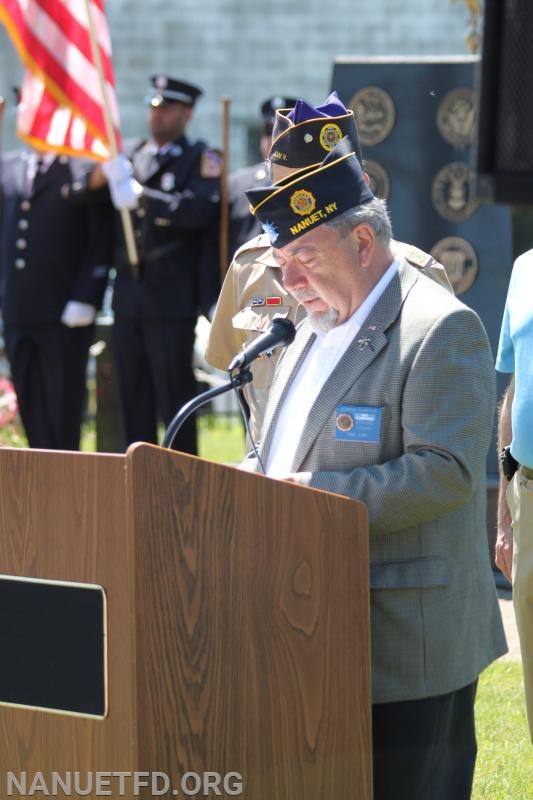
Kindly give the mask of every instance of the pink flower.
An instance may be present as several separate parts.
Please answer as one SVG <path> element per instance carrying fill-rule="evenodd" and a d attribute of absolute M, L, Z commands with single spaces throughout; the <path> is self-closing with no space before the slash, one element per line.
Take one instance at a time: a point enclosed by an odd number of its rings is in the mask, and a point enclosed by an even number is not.
<path fill-rule="evenodd" d="M 0 376 L 0 428 L 17 423 L 18 413 L 18 405 L 16 393 L 10 380 L 4 376 Z"/>

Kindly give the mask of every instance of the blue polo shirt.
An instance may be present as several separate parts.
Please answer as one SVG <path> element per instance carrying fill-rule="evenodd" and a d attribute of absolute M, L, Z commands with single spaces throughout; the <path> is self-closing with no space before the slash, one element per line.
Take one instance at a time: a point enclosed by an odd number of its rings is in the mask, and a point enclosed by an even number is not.
<path fill-rule="evenodd" d="M 533 249 L 519 256 L 513 265 L 503 317 L 496 363 L 496 370 L 502 373 L 515 373 L 515 393 L 512 408 L 512 426 L 513 434 L 510 451 L 519 463 L 533 468 Z"/>

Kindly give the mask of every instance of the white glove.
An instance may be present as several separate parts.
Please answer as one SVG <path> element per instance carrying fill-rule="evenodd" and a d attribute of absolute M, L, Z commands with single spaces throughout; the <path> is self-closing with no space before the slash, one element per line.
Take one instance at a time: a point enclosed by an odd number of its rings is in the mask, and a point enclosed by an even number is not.
<path fill-rule="evenodd" d="M 169 208 L 168 211 L 175 211 L 178 207 L 182 198 L 186 194 L 187 190 L 182 193 L 169 193 L 159 190 L 146 187 L 142 187 L 143 194 L 146 198 L 151 199 L 158 200 L 167 204 Z"/>
<path fill-rule="evenodd" d="M 133 176 L 133 169 L 131 163 L 124 154 L 120 154 L 114 158 L 110 159 L 102 164 L 102 169 L 107 179 L 113 205 L 118 209 L 134 209 L 138 206 L 138 201 L 142 193 L 142 186 Z"/>
<path fill-rule="evenodd" d="M 68 301 L 64 309 L 61 318 L 61 322 L 69 328 L 78 327 L 84 327 L 93 323 L 95 319 L 97 310 L 93 305 L 76 301 Z"/>

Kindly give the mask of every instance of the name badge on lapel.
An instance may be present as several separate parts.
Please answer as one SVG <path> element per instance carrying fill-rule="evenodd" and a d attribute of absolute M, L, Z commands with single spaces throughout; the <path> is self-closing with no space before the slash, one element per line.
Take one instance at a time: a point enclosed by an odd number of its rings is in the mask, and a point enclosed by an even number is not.
<path fill-rule="evenodd" d="M 382 408 L 378 407 L 355 405 L 341 405 L 336 408 L 335 414 L 336 418 L 336 425 L 335 436 L 336 440 L 340 440 L 358 442 L 379 443 L 380 439 Z"/>

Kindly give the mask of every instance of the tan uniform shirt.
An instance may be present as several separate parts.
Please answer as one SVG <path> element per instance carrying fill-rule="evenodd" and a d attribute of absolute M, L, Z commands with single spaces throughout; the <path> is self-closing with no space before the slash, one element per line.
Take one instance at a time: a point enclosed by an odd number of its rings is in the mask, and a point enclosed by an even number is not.
<path fill-rule="evenodd" d="M 209 364 L 221 370 L 226 370 L 232 358 L 261 332 L 267 330 L 275 316 L 282 316 L 291 320 L 296 324 L 305 317 L 305 311 L 283 287 L 280 268 L 274 258 L 268 236 L 262 234 L 248 242 L 237 251 L 226 275 L 213 317 L 205 355 Z M 254 361 L 251 367 L 253 381 L 244 388 L 245 397 L 250 409 L 250 427 L 254 442 L 258 441 L 267 400 L 276 364 L 283 349 L 277 348 L 270 357 L 264 356 Z M 443 266 L 431 256 L 415 247 L 394 241 L 391 248 L 397 255 L 449 290 L 453 291 Z"/>

